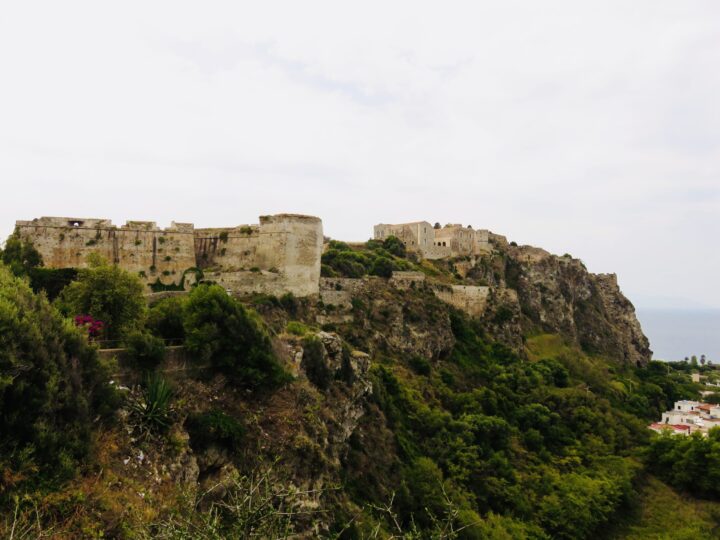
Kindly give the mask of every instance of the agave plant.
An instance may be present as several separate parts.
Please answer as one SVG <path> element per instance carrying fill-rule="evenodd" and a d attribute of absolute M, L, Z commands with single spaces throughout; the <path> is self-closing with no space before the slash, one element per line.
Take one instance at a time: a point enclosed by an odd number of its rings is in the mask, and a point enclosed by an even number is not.
<path fill-rule="evenodd" d="M 143 432 L 161 431 L 169 427 L 173 410 L 171 401 L 175 395 L 168 381 L 156 372 L 147 376 L 139 396 L 131 399 L 130 406 L 131 414 L 137 419 L 139 427 Z"/>

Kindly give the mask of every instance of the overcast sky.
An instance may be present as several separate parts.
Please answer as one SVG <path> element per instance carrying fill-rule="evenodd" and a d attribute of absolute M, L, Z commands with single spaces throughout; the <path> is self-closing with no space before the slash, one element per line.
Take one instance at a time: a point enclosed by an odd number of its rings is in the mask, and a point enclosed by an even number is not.
<path fill-rule="evenodd" d="M 153 220 L 166 227 L 172 219 L 208 226 L 254 223 L 261 213 L 297 212 L 321 216 L 328 236 L 350 240 L 368 239 L 374 223 L 419 220 L 464 223 L 507 235 L 509 239 L 580 257 L 593 272 L 616 272 L 625 293 L 640 307 L 720 307 L 720 1 L 685 1 L 401 2 L 284 2 L 128 2 L 4 2 L 0 13 L 0 237 L 10 233 L 15 220 L 51 215 Z"/>

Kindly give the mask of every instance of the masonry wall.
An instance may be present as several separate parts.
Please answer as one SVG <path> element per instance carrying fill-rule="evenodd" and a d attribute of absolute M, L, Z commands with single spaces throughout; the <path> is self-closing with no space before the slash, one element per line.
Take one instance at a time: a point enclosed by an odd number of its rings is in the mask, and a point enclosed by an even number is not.
<path fill-rule="evenodd" d="M 260 225 L 245 225 L 233 228 L 217 229 L 197 229 L 195 233 L 196 256 L 200 267 L 204 269 L 207 278 L 217 282 L 238 294 L 264 293 L 273 294 L 291 292 L 297 296 L 318 295 L 323 237 L 322 223 L 319 218 L 292 214 L 280 214 L 269 216 L 260 216 Z"/>
<path fill-rule="evenodd" d="M 454 285 L 450 286 L 442 285 L 434 287 L 434 292 L 436 296 L 445 302 L 456 307 L 472 316 L 477 316 L 482 315 L 485 310 L 490 292 L 490 288 L 486 286 L 474 286 Z"/>
<path fill-rule="evenodd" d="M 22 239 L 31 241 L 42 256 L 45 266 L 55 268 L 86 268 L 89 254 L 96 253 L 107 261 L 139 275 L 146 285 L 158 281 L 164 284 L 181 284 L 184 271 L 196 265 L 192 224 L 177 224 L 165 229 L 158 228 L 154 222 L 129 222 L 123 227 L 113 226 L 110 220 L 43 217 L 30 221 L 19 221 L 15 223 Z"/>
<path fill-rule="evenodd" d="M 33 242 L 48 267 L 63 268 L 67 267 L 86 268 L 88 255 L 95 253 L 126 270 L 137 273 L 148 287 L 158 281 L 164 285 L 189 286 L 196 275 L 186 270 L 197 268 L 203 269 L 205 278 L 217 282 L 238 295 L 261 293 L 280 295 L 288 292 L 300 296 L 318 294 L 323 235 L 321 219 L 315 217 L 288 214 L 260 217 L 260 224 L 218 229 L 196 229 L 190 224 L 175 224 L 166 229 L 159 229 L 154 222 L 130 222 L 118 229 L 107 219 L 41 218 L 30 221 L 18 221 L 16 225 L 22 238 Z"/>

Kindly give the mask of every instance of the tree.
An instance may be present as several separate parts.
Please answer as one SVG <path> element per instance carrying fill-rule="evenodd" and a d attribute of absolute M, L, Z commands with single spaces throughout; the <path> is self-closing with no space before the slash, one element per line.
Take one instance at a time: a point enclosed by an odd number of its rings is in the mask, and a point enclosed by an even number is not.
<path fill-rule="evenodd" d="M 181 296 L 175 296 L 163 299 L 150 307 L 146 324 L 147 328 L 155 335 L 168 340 L 179 340 L 183 339 L 185 335 L 183 323 L 184 311 L 185 304 L 187 303 L 187 297 Z"/>
<path fill-rule="evenodd" d="M 89 315 L 104 322 L 108 339 L 118 339 L 143 325 L 148 309 L 143 295 L 144 287 L 137 276 L 100 260 L 93 259 L 90 268 L 79 270 L 78 279 L 66 287 L 61 294 L 59 305 L 66 314 L 71 316 L 82 315 Z"/>
<path fill-rule="evenodd" d="M 433 228 L 437 230 L 442 228 L 441 227 L 441 226 L 439 222 L 436 222 L 433 227 Z"/>
<path fill-rule="evenodd" d="M 406 246 L 400 239 L 395 236 L 391 235 L 383 241 L 383 248 L 393 255 L 397 256 L 402 258 L 406 256 Z"/>
<path fill-rule="evenodd" d="M 253 311 L 246 309 L 239 301 L 228 295 L 222 287 L 215 285 L 200 285 L 191 291 L 184 312 L 184 328 L 186 336 L 186 349 L 197 356 L 199 360 L 208 361 L 216 368 L 222 371 L 239 383 L 249 387 L 272 387 L 286 381 L 288 376 L 275 358 L 269 337 L 259 316 Z"/>
<path fill-rule="evenodd" d="M 391 277 L 393 272 L 393 265 L 392 260 L 386 257 L 379 257 L 374 261 L 370 271 L 371 274 L 374 275 L 387 278 Z"/>
<path fill-rule="evenodd" d="M 42 266 L 43 262 L 40 254 L 31 242 L 22 240 L 16 231 L 7 240 L 4 248 L 0 253 L 0 257 L 3 263 L 7 265 L 13 273 L 18 276 L 24 276 L 28 274 L 32 268 Z"/>
<path fill-rule="evenodd" d="M 701 365 L 703 365 L 703 367 L 706 363 L 706 358 L 705 354 L 702 354 L 700 360 Z"/>
<path fill-rule="evenodd" d="M 34 294 L 26 282 L 12 275 L 8 269 L 0 264 L 0 434 L 0 493 L 24 480 L 41 482 L 51 478 L 65 478 L 72 474 L 77 463 L 88 451 L 93 416 L 108 404 L 112 392 L 107 383 L 109 377 L 99 361 L 96 350 L 89 345 L 79 329 L 60 315 L 44 296 Z"/>

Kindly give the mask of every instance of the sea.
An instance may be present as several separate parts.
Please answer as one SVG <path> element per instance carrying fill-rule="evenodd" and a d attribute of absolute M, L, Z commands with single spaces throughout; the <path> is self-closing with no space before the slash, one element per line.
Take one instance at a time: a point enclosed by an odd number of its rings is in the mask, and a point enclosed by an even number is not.
<path fill-rule="evenodd" d="M 720 364 L 720 310 L 638 309 L 637 314 L 644 332 L 649 339 L 654 359 L 670 361 L 679 360 L 695 355 L 699 359 L 703 354 L 715 364 Z"/>

